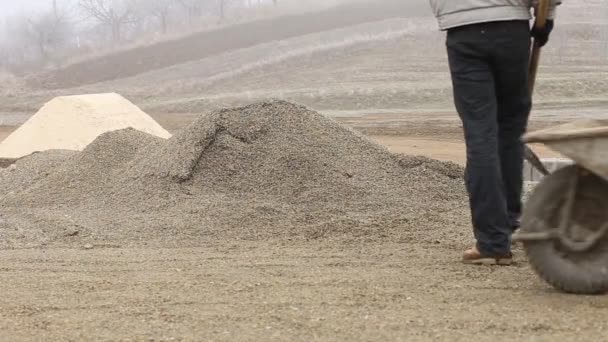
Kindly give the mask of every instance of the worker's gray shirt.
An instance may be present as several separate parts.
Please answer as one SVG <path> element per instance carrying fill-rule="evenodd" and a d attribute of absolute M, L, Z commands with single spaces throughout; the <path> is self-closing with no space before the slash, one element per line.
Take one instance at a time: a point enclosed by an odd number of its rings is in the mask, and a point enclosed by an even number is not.
<path fill-rule="evenodd" d="M 456 27 L 485 22 L 515 20 L 528 20 L 532 19 L 531 9 L 537 4 L 538 0 L 430 0 L 431 6 L 438 21 L 441 30 L 445 30 Z M 555 8 L 562 0 L 551 0 L 551 7 L 550 18 L 554 18 Z"/>

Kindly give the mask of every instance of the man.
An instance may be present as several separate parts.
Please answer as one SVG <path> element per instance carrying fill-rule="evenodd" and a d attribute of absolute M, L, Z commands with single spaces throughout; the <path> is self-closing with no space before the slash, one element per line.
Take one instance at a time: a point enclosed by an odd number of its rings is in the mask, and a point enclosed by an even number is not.
<path fill-rule="evenodd" d="M 555 10 L 561 0 L 551 0 L 549 21 L 544 29 L 530 31 L 530 22 L 537 0 L 429 0 L 442 30 L 447 31 L 447 46 L 449 63 L 452 79 L 455 105 L 463 124 L 467 150 L 466 185 L 469 195 L 476 245 L 463 254 L 463 263 L 511 265 L 511 237 L 518 224 L 522 208 L 524 146 L 520 137 L 525 133 L 531 108 L 531 97 L 528 84 L 531 34 L 541 46 L 546 44 L 553 27 Z"/>

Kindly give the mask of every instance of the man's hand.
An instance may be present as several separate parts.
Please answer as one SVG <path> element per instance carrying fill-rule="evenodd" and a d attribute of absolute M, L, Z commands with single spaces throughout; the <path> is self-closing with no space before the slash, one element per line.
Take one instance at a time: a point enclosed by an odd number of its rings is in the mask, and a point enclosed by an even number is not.
<path fill-rule="evenodd" d="M 532 36 L 539 45 L 541 47 L 545 46 L 549 40 L 549 37 L 554 27 L 554 20 L 547 20 L 546 23 L 545 27 L 540 29 L 536 27 L 536 24 L 532 29 L 531 34 Z"/>

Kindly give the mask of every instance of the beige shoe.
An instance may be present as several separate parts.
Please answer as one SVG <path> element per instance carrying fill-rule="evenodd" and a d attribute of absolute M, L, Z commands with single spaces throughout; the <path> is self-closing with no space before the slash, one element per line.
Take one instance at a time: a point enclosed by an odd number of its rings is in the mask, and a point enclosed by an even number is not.
<path fill-rule="evenodd" d="M 464 264 L 487 265 L 495 265 L 508 266 L 512 264 L 512 255 L 510 254 L 503 256 L 486 256 L 481 254 L 476 247 L 474 247 L 464 252 L 462 260 Z"/>

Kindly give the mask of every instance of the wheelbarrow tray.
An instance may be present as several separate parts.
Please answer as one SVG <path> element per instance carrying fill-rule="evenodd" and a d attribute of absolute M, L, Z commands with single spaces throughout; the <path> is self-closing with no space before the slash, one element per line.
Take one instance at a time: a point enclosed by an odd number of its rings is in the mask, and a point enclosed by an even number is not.
<path fill-rule="evenodd" d="M 579 165 L 607 181 L 608 181 L 608 120 L 599 120 L 585 119 L 526 134 L 523 139 L 525 143 L 541 143 L 569 158 Z"/>

